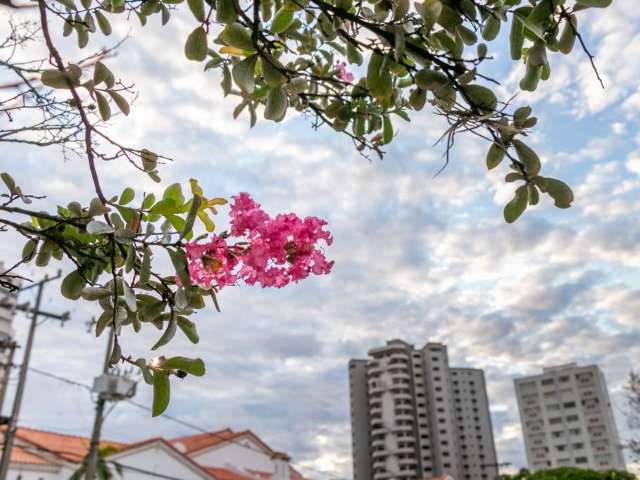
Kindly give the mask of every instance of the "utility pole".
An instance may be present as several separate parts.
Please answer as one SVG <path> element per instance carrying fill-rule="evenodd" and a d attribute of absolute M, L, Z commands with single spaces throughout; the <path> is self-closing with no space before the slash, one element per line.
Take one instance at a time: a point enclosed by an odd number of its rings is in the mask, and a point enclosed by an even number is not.
<path fill-rule="evenodd" d="M 99 393 L 96 404 L 94 423 L 90 443 L 89 451 L 87 455 L 85 480 L 94 480 L 96 475 L 98 459 L 98 452 L 104 413 L 104 409 L 106 402 L 106 395 Z M 109 362 L 112 346 L 114 339 L 114 329 L 111 328 L 106 350 L 102 373 L 107 374 L 109 370 Z"/>
<path fill-rule="evenodd" d="M 0 382 L 0 424 L 2 420 L 2 416 L 1 418 L 5 398 L 10 376 L 11 370 L 13 366 L 13 359 L 17 344 L 14 340 L 7 339 L 0 342 L 0 349 L 7 349 L 10 351 L 7 355 L 6 362 L 3 366 L 4 368 L 2 380 Z"/>
<path fill-rule="evenodd" d="M 37 288 L 37 292 L 35 304 L 33 309 L 25 307 L 19 309 L 31 312 L 31 321 L 29 330 L 23 359 L 21 367 L 11 415 L 8 420 L 4 436 L 2 455 L 0 462 L 0 480 L 6 480 L 11 458 L 11 452 L 15 438 L 20 410 L 26 382 L 26 378 L 37 325 L 39 316 L 43 316 L 64 321 L 68 320 L 69 316 L 68 311 L 61 315 L 54 314 L 42 311 L 40 309 L 45 284 L 61 277 L 61 271 L 54 277 L 45 276 L 42 281 L 20 290 L 23 291 L 32 288 Z"/>

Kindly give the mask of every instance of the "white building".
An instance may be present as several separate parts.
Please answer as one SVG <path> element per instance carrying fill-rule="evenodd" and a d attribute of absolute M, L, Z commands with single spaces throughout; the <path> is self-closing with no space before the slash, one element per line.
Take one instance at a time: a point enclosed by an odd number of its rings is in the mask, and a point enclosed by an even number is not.
<path fill-rule="evenodd" d="M 534 471 L 542 469 L 569 466 L 599 470 L 617 469 L 625 471 L 625 464 L 604 377 L 597 365 L 579 367 L 576 363 L 548 368 L 544 368 L 542 374 L 516 379 L 515 385 L 526 449 L 529 469 Z"/>
<path fill-rule="evenodd" d="M 121 471 L 123 476 L 115 475 L 113 479 L 136 480 L 160 479 L 165 480 L 305 480 L 290 464 L 287 454 L 273 450 L 251 431 L 235 432 L 229 429 L 219 431 L 169 439 L 158 437 L 130 444 L 120 442 L 102 441 L 100 447 L 111 446 L 117 451 L 105 458 L 112 472 Z M 78 467 L 88 452 L 89 438 L 74 436 L 21 427 L 17 432 L 7 480 L 67 480 Z"/>
<path fill-rule="evenodd" d="M 383 347 L 371 349 L 366 360 L 351 360 L 349 364 L 351 400 L 352 450 L 355 480 L 420 480 L 442 475 L 450 475 L 457 480 L 494 480 L 497 476 L 497 463 L 484 377 L 482 370 L 450 368 L 445 345 L 438 343 L 428 343 L 419 350 L 401 340 L 391 340 Z"/>
<path fill-rule="evenodd" d="M 7 375 L 11 372 L 8 364 L 10 359 L 10 352 L 14 347 L 14 335 L 13 322 L 18 294 L 17 290 L 10 290 L 0 285 L 0 416 L 2 413 L 2 407 L 6 391 L 5 380 L 9 380 Z M 19 280 L 11 282 L 17 287 L 21 286 Z M 4 264 L 0 261 L 0 271 L 4 271 Z"/>

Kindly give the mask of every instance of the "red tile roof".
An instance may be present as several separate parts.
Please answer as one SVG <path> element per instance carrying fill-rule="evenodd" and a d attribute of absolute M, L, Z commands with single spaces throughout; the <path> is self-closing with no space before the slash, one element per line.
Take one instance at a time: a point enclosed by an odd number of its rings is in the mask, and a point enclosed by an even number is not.
<path fill-rule="evenodd" d="M 193 454 L 205 449 L 221 444 L 238 441 L 242 438 L 249 438 L 262 447 L 269 454 L 276 453 L 250 430 L 235 432 L 229 428 L 219 431 L 180 437 L 168 440 L 158 436 L 130 444 L 106 440 L 100 441 L 100 447 L 114 446 L 120 453 L 156 442 L 161 442 L 180 455 L 188 462 L 217 480 L 271 480 L 272 473 L 249 470 L 246 476 L 235 470 L 202 466 L 192 459 Z M 87 437 L 57 433 L 25 427 L 19 427 L 16 433 L 16 443 L 12 451 L 11 462 L 36 465 L 59 465 L 64 461 L 79 463 L 87 454 L 90 441 Z M 303 476 L 290 466 L 291 480 L 304 480 Z"/>
<path fill-rule="evenodd" d="M 27 464 L 34 465 L 57 465 L 58 463 L 51 460 L 35 453 L 31 452 L 19 445 L 14 445 L 14 446 L 11 452 L 11 463 Z"/>
<path fill-rule="evenodd" d="M 64 460 L 76 463 L 80 462 L 87 454 L 90 442 L 88 438 L 79 436 L 56 433 L 31 428 L 19 427 L 16 433 L 16 438 L 34 445 L 34 449 L 23 447 L 16 451 L 16 462 L 20 462 L 19 458 L 23 459 L 27 459 L 29 455 L 36 457 L 44 456 L 46 459 L 48 453 Z M 100 447 L 111 445 L 117 448 L 121 448 L 127 444 L 105 440 L 100 442 Z M 14 453 L 12 450 L 12 461 L 14 461 Z M 36 461 L 35 457 L 30 460 Z M 42 452 L 38 454 L 38 449 Z"/>
<path fill-rule="evenodd" d="M 217 480 L 254 480 L 253 477 L 241 474 L 238 472 L 227 469 L 221 468 L 207 467 L 206 470 Z"/>
<path fill-rule="evenodd" d="M 242 438 L 249 438 L 262 447 L 267 453 L 271 454 L 275 453 L 272 449 L 250 430 L 235 432 L 228 428 L 223 430 L 203 433 L 194 435 L 178 437 L 169 441 L 177 448 L 190 456 L 197 452 L 211 447 L 230 442 L 238 442 Z"/>

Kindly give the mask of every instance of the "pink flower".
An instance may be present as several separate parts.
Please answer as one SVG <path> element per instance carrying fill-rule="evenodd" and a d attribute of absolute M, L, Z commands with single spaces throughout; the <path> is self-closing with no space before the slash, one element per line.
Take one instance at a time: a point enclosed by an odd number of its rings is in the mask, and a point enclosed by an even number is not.
<path fill-rule="evenodd" d="M 226 285 L 234 284 L 239 278 L 249 285 L 259 284 L 263 287 L 273 287 L 280 288 L 292 282 L 297 282 L 306 278 L 311 274 L 320 275 L 330 273 L 334 262 L 327 260 L 317 244 L 321 239 L 329 246 L 333 240 L 331 233 L 324 229 L 327 222 L 316 217 L 307 217 L 303 219 L 294 214 L 279 214 L 273 219 L 245 192 L 233 197 L 230 212 L 231 236 L 242 239 L 238 244 L 230 246 L 225 238 L 214 235 L 205 243 L 192 242 L 185 245 L 189 263 L 188 267 L 192 283 L 208 288 L 215 287 L 222 288 Z"/>
<path fill-rule="evenodd" d="M 200 285 L 205 288 L 210 288 L 216 286 L 221 289 L 226 285 L 235 284 L 238 278 L 233 272 L 238 263 L 238 259 L 234 252 L 229 248 L 224 239 L 216 235 L 212 235 L 208 243 L 201 244 L 191 242 L 184 245 L 188 260 L 188 269 L 190 277 L 192 283 Z"/>
<path fill-rule="evenodd" d="M 353 73 L 349 72 L 346 67 L 346 63 L 342 62 L 338 62 L 336 66 L 339 71 L 340 77 L 342 81 L 350 84 L 353 83 L 355 77 L 354 77 Z"/>

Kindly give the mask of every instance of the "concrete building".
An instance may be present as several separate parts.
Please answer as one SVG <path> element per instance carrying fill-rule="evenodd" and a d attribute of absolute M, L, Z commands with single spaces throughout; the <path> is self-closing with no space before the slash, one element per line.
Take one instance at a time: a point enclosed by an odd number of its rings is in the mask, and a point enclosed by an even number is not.
<path fill-rule="evenodd" d="M 421 480 L 447 474 L 458 480 L 494 480 L 497 476 L 497 462 L 483 372 L 475 369 L 450 368 L 446 346 L 439 343 L 429 343 L 419 349 L 401 340 L 391 340 L 383 347 L 371 349 L 366 360 L 353 359 L 349 363 L 353 466 L 355 480 Z"/>
<path fill-rule="evenodd" d="M 515 385 L 529 468 L 531 470 L 569 466 L 601 470 L 615 469 L 624 470 L 625 464 L 604 377 L 597 365 L 582 366 L 572 363 L 556 367 L 544 368 L 542 374 L 515 379 Z"/>
<path fill-rule="evenodd" d="M 114 451 L 105 458 L 106 465 L 113 472 L 121 471 L 113 477 L 122 480 L 147 480 L 151 479 L 172 480 L 304 480 L 303 476 L 289 464 L 289 457 L 284 453 L 274 450 L 250 430 L 236 432 L 228 429 L 169 439 L 155 437 L 132 443 L 117 442 L 105 440 L 101 441 L 100 447 L 108 446 Z M 7 480 L 67 480 L 80 466 L 87 454 L 90 442 L 89 438 L 21 427 L 17 431 Z"/>
<path fill-rule="evenodd" d="M 6 393 L 8 377 L 11 370 L 9 364 L 11 360 L 11 354 L 16 348 L 14 339 L 15 333 L 13 327 L 13 319 L 15 312 L 18 293 L 17 289 L 13 290 L 8 289 L 0 284 L 0 414 L 1 416 Z M 11 282 L 14 285 L 19 288 L 20 282 L 16 280 Z M 0 272 L 4 271 L 4 265 L 0 261 Z"/>

